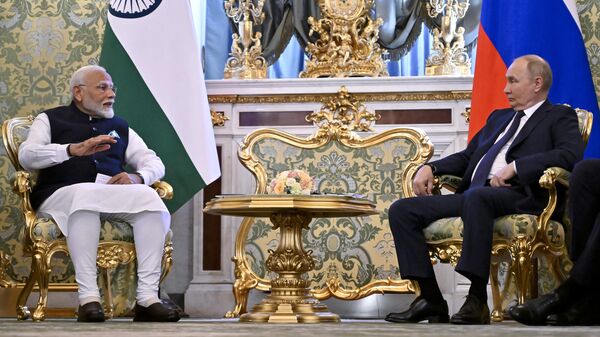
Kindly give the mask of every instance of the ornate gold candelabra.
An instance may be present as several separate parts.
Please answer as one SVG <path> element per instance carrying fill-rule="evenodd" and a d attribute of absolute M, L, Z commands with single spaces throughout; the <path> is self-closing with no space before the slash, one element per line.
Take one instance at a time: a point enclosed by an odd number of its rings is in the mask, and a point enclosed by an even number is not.
<path fill-rule="evenodd" d="M 369 12 L 375 0 L 318 0 L 323 19 L 317 20 L 313 17 L 307 18 L 311 28 L 309 34 L 317 33 L 319 37 L 315 43 L 309 43 L 306 49 L 311 58 L 306 62 L 305 71 L 301 72 L 299 77 L 316 77 L 387 76 L 387 71 L 382 58 L 383 53 L 377 41 L 379 32 L 378 28 L 383 22 L 380 17 L 374 21 L 370 18 Z"/>
<path fill-rule="evenodd" d="M 465 48 L 464 35 L 465 27 L 457 27 L 458 20 L 464 17 L 469 7 L 469 0 L 430 0 L 427 4 L 427 9 L 428 15 L 432 18 L 436 18 L 440 13 L 442 15 L 440 28 L 434 28 L 432 34 L 434 38 L 433 47 L 433 53 L 426 62 L 426 75 L 466 75 L 470 74 L 471 62 Z"/>
<path fill-rule="evenodd" d="M 238 24 L 239 36 L 236 32 L 232 35 L 233 41 L 230 54 L 231 56 L 227 61 L 224 72 L 224 78 L 249 79 L 259 79 L 266 78 L 267 64 L 266 60 L 262 56 L 262 48 L 260 40 L 262 36 L 261 32 L 256 32 L 253 38 L 253 25 L 261 24 L 264 18 L 263 8 L 264 0 L 225 0 L 224 5 L 226 15 Z M 234 6 L 238 1 L 238 7 Z"/>

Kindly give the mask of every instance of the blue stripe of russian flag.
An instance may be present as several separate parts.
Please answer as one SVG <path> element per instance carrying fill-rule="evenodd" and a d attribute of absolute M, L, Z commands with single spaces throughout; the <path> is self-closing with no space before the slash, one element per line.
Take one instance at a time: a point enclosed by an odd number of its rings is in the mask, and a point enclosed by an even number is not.
<path fill-rule="evenodd" d="M 550 92 L 550 100 L 555 103 L 567 103 L 574 107 L 582 108 L 593 112 L 595 118 L 593 131 L 586 152 L 586 157 L 600 157 L 600 113 L 581 31 L 565 4 L 575 0 L 485 0 L 482 7 L 481 23 L 491 42 L 507 67 L 516 57 L 526 54 L 538 54 L 548 61 L 553 71 L 554 82 Z"/>

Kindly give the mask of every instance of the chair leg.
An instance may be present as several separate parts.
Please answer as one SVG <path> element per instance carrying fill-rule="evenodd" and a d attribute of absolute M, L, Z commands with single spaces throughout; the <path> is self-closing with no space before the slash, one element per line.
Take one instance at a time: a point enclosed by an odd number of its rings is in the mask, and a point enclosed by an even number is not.
<path fill-rule="evenodd" d="M 112 293 L 111 280 L 110 278 L 112 270 L 108 268 L 101 268 L 101 274 L 100 272 L 104 293 L 104 315 L 106 319 L 112 319 L 114 315 Z"/>
<path fill-rule="evenodd" d="M 33 254 L 32 261 L 32 277 L 36 278 L 38 283 L 39 289 L 39 296 L 38 303 L 36 307 L 33 312 L 32 317 L 33 321 L 41 321 L 45 319 L 48 295 L 49 277 L 50 271 L 51 271 L 48 265 L 48 258 L 46 252 L 37 252 Z"/>
<path fill-rule="evenodd" d="M 39 259 L 40 258 L 32 257 L 31 270 L 30 274 L 24 286 L 19 295 L 17 302 L 16 311 L 18 320 L 25 320 L 31 317 L 30 309 L 25 305 L 32 291 L 34 285 L 37 281 L 38 277 L 36 273 L 39 269 L 39 268 L 36 264 Z"/>
<path fill-rule="evenodd" d="M 172 258 L 173 250 L 173 244 L 171 240 L 165 242 L 164 250 L 161 263 L 162 267 L 161 268 L 161 274 L 159 284 L 161 284 L 169 273 L 172 267 L 173 263 L 173 256 Z"/>
<path fill-rule="evenodd" d="M 513 242 L 511 247 L 512 263 L 511 269 L 514 274 L 517 293 L 518 304 L 523 304 L 528 296 L 528 291 L 530 288 L 531 266 L 531 248 L 527 238 L 523 235 L 519 235 Z"/>
<path fill-rule="evenodd" d="M 490 277 L 492 294 L 493 302 L 493 309 L 491 315 L 491 319 L 495 322 L 499 322 L 503 321 L 504 316 L 502 306 L 502 298 L 500 294 L 499 285 L 498 275 L 499 269 L 499 262 L 492 262 L 490 269 Z"/>

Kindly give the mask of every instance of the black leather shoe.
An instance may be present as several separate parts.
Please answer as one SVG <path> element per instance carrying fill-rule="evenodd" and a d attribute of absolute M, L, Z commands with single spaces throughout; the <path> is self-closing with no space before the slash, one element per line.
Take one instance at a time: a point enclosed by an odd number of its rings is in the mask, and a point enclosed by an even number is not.
<path fill-rule="evenodd" d="M 480 299 L 475 296 L 471 295 L 467 295 L 465 302 L 458 312 L 453 315 L 450 320 L 450 323 L 455 324 L 465 324 L 463 325 L 472 324 L 474 325 L 479 324 L 490 324 L 490 311 L 488 306 L 486 302 L 482 302 Z"/>
<path fill-rule="evenodd" d="M 600 311 L 598 311 L 596 307 L 598 298 L 591 297 L 587 297 L 572 305 L 567 311 L 562 313 L 549 315 L 546 322 L 550 325 L 561 326 L 595 326 L 600 325 Z"/>
<path fill-rule="evenodd" d="M 90 302 L 78 307 L 78 313 L 77 322 L 104 322 L 105 318 L 102 306 L 99 302 Z"/>
<path fill-rule="evenodd" d="M 530 300 L 523 304 L 517 305 L 511 308 L 509 312 L 513 319 L 521 323 L 528 325 L 545 325 L 547 316 L 563 312 L 568 309 L 568 304 L 565 300 L 561 300 L 557 292 L 552 292 L 541 296 L 535 299 Z"/>
<path fill-rule="evenodd" d="M 421 297 L 417 297 L 411 304 L 408 310 L 398 313 L 391 313 L 386 316 L 385 320 L 390 322 L 399 323 L 417 323 L 426 320 L 430 323 L 445 323 L 449 322 L 448 307 L 447 303 L 444 299 L 441 303 L 432 303 Z"/>
<path fill-rule="evenodd" d="M 161 301 L 153 304 L 148 307 L 144 307 L 136 303 L 135 310 L 135 315 L 133 321 L 138 322 L 177 322 L 180 318 L 180 317 L 177 311 L 174 307 L 165 305 Z"/>

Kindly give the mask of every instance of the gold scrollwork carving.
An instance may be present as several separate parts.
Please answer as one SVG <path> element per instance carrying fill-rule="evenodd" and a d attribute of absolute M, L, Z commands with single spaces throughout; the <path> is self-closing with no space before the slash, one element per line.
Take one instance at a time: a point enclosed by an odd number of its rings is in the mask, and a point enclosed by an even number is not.
<path fill-rule="evenodd" d="M 126 245 L 106 243 L 101 243 L 98 248 L 97 259 L 97 266 L 104 269 L 110 269 L 114 268 L 119 264 L 125 264 L 129 263 L 135 259 L 135 250 L 133 245 Z"/>
<path fill-rule="evenodd" d="M 323 19 L 317 20 L 313 17 L 308 17 L 308 22 L 311 27 L 309 35 L 316 33 L 320 36 L 315 43 L 309 43 L 306 49 L 311 59 L 306 61 L 305 71 L 300 73 L 300 77 L 313 77 L 388 76 L 382 57 L 383 53 L 378 43 L 379 27 L 384 21 L 380 18 L 372 20 L 369 13 L 374 1 L 370 0 L 318 0 Z"/>
<path fill-rule="evenodd" d="M 10 260 L 6 254 L 2 251 L 0 251 L 0 287 L 3 288 L 11 288 L 16 286 L 14 282 L 10 281 L 6 271 L 9 268 L 10 264 Z"/>
<path fill-rule="evenodd" d="M 152 187 L 157 193 L 161 199 L 169 200 L 172 199 L 174 194 L 172 186 L 168 183 L 163 181 L 156 181 L 156 182 L 152 184 Z"/>
<path fill-rule="evenodd" d="M 462 245 L 460 242 L 453 242 L 451 243 L 446 243 L 437 245 L 430 249 L 430 257 L 434 262 L 436 258 L 443 263 L 449 263 L 453 266 L 456 266 L 460 257 L 461 253 Z"/>
<path fill-rule="evenodd" d="M 464 112 L 461 113 L 461 117 L 462 115 L 465 119 L 465 121 L 468 125 L 470 123 L 471 109 L 471 107 L 467 107 Z"/>
<path fill-rule="evenodd" d="M 232 260 L 235 266 L 234 270 L 235 280 L 233 287 L 233 291 L 236 305 L 233 310 L 229 311 L 225 314 L 225 318 L 230 318 L 239 317 L 240 314 L 247 312 L 247 305 L 249 290 L 258 286 L 258 281 L 254 275 L 246 267 L 241 258 L 233 257 Z"/>
<path fill-rule="evenodd" d="M 226 124 L 224 123 L 230 119 L 226 116 L 224 111 L 218 111 L 211 109 L 210 112 L 213 126 L 222 127 Z"/>
<path fill-rule="evenodd" d="M 316 140 L 323 139 L 358 139 L 354 131 L 372 131 L 372 126 L 373 122 L 379 119 L 380 115 L 376 113 L 368 111 L 365 106 L 352 95 L 348 93 L 347 87 L 342 86 L 338 92 L 338 95 L 324 104 L 320 111 L 310 113 L 306 118 L 307 122 L 312 122 L 318 129 L 314 136 Z"/>

